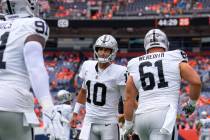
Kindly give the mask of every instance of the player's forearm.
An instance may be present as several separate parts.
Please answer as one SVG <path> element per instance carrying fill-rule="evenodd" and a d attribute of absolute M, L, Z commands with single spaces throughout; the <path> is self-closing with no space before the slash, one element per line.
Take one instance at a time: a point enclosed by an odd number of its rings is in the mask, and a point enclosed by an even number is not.
<path fill-rule="evenodd" d="M 36 70 L 32 70 L 29 75 L 30 75 L 31 82 L 32 88 L 34 91 L 35 96 L 37 97 L 41 104 L 44 109 L 46 109 L 53 106 L 52 98 L 50 93 L 49 92 L 49 84 L 47 72 L 43 70 L 42 72 L 40 71 L 39 70 L 40 74 L 37 78 L 37 74 Z"/>
<path fill-rule="evenodd" d="M 133 117 L 134 110 L 137 108 L 136 95 L 137 97 L 137 90 L 133 81 L 133 80 L 132 76 L 128 76 L 128 79 L 126 84 L 125 93 L 124 108 L 125 119 L 128 121 L 132 121 Z"/>
<path fill-rule="evenodd" d="M 199 97 L 201 89 L 201 82 L 200 77 L 196 71 L 187 63 L 183 63 L 185 62 L 181 63 L 180 64 L 180 72 L 181 76 L 184 80 L 188 81 L 188 82 L 190 85 L 190 93 L 189 95 L 191 100 L 197 100 Z"/>
<path fill-rule="evenodd" d="M 138 107 L 138 101 L 136 99 L 134 105 L 134 109 L 135 111 Z"/>
<path fill-rule="evenodd" d="M 199 98 L 201 89 L 201 82 L 196 84 L 191 84 L 190 87 L 190 94 L 189 95 L 191 100 L 197 100 Z"/>
<path fill-rule="evenodd" d="M 77 102 L 84 105 L 86 101 L 86 93 L 84 89 L 81 89 L 77 97 Z"/>
<path fill-rule="evenodd" d="M 39 100 L 43 108 L 47 108 L 53 106 L 52 98 L 51 97 L 49 87 L 49 79 L 48 74 L 44 65 L 43 52 L 41 44 L 34 41 L 32 41 L 27 43 L 26 43 L 24 47 L 24 58 L 28 73 L 29 73 L 29 76 L 31 84 L 32 87 L 35 95 Z M 37 75 L 38 73 L 38 77 Z"/>
<path fill-rule="evenodd" d="M 83 106 L 85 104 L 86 100 L 86 90 L 82 88 L 81 89 L 77 97 L 77 99 L 74 109 L 73 113 L 74 111 L 73 115 L 75 116 L 79 113 L 81 106 Z"/>
<path fill-rule="evenodd" d="M 133 117 L 133 114 L 136 107 L 134 103 L 135 103 L 135 100 L 133 99 L 126 99 L 124 102 L 124 108 L 125 120 L 132 121 Z"/>

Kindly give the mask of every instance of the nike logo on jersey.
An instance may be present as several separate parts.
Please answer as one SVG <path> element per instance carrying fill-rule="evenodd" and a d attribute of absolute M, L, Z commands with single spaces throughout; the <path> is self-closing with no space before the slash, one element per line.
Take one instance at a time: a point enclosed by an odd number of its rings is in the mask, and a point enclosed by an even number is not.
<path fill-rule="evenodd" d="M 108 126 L 112 124 L 110 124 L 105 124 L 105 126 Z"/>

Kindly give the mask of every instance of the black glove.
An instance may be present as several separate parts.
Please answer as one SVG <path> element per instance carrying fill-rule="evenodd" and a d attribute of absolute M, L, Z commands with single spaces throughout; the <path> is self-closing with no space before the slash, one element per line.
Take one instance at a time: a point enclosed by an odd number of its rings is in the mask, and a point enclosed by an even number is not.
<path fill-rule="evenodd" d="M 189 100 L 187 103 L 184 103 L 182 111 L 183 110 L 184 111 L 186 115 L 191 115 L 195 110 L 196 105 L 196 101 Z"/>

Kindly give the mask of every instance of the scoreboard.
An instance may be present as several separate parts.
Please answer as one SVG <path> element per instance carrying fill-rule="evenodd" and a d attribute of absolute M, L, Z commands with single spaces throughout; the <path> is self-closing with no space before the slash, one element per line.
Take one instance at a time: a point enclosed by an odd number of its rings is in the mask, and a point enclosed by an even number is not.
<path fill-rule="evenodd" d="M 149 19 L 121 19 L 103 20 L 104 19 L 98 20 L 77 20 L 65 19 L 51 20 L 47 20 L 48 24 L 52 27 L 65 28 L 72 28 L 76 27 L 77 28 L 90 27 L 94 27 L 98 28 L 103 27 L 111 27 L 115 28 L 132 27 L 178 27 L 199 26 L 203 26 L 210 25 L 210 17 L 180 17 L 178 18 L 169 18 Z"/>
<path fill-rule="evenodd" d="M 156 23 L 157 27 L 180 27 L 178 26 L 182 27 L 195 26 L 201 26 L 210 25 L 210 17 L 194 18 L 184 17 L 180 17 L 182 18 L 169 18 L 157 19 Z"/>
<path fill-rule="evenodd" d="M 170 26 L 168 27 L 177 26 L 190 26 L 190 18 L 167 18 L 165 19 L 158 19 L 157 22 L 157 26 L 163 27 L 164 26 Z"/>
<path fill-rule="evenodd" d="M 178 36 L 176 35 L 183 36 L 210 36 L 210 17 L 168 17 L 162 18 L 144 19 L 140 18 L 124 19 L 126 18 L 120 19 L 113 19 L 109 20 L 104 19 L 98 20 L 79 19 L 77 20 L 65 18 L 63 19 L 52 19 L 46 20 L 50 28 L 51 32 L 51 37 L 58 38 L 79 37 L 96 37 L 102 34 L 106 34 L 108 33 L 113 34 L 117 37 L 121 38 L 136 37 L 143 37 L 148 30 L 152 28 L 160 28 L 160 29 L 164 28 L 164 32 L 165 30 L 169 36 Z"/>

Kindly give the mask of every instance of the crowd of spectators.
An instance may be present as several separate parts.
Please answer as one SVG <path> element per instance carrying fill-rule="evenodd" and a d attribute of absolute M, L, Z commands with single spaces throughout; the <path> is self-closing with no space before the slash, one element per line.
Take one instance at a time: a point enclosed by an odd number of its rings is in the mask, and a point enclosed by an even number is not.
<path fill-rule="evenodd" d="M 64 89 L 68 90 L 70 92 L 76 92 L 75 87 L 77 87 L 78 86 L 74 85 L 74 78 L 77 73 L 78 69 L 80 65 L 81 59 L 79 53 L 63 52 L 46 52 L 44 58 L 45 56 L 45 63 L 49 74 L 50 80 L 50 85 L 51 91 L 53 95 L 57 93 L 58 90 Z"/>
<path fill-rule="evenodd" d="M 60 18 L 83 19 L 110 19 L 118 17 L 135 16 L 135 17 L 162 16 L 169 16 L 184 15 L 188 14 L 192 15 L 207 14 L 210 8 L 210 0 L 148 0 L 92 0 L 40 0 L 41 7 L 41 13 L 44 18 Z"/>

